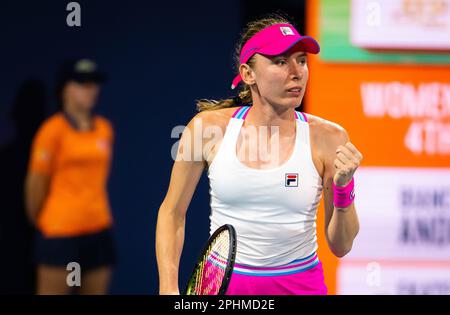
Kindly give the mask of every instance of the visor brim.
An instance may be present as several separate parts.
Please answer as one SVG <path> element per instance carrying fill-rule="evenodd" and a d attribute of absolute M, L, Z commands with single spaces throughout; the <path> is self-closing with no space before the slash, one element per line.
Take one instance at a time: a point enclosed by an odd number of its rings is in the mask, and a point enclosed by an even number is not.
<path fill-rule="evenodd" d="M 273 43 L 269 46 L 264 47 L 258 50 L 257 53 L 270 56 L 274 56 L 282 54 L 286 52 L 295 46 L 301 43 L 299 46 L 299 50 L 304 51 L 307 53 L 316 54 L 320 53 L 320 47 L 316 40 L 309 36 L 302 36 L 294 39 L 290 38 L 284 38 L 278 41 Z"/>

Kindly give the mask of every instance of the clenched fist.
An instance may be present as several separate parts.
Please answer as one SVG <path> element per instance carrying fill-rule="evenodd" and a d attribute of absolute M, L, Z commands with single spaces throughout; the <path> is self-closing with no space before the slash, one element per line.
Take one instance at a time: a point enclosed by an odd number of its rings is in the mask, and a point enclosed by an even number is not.
<path fill-rule="evenodd" d="M 356 170 L 360 164 L 363 157 L 361 153 L 357 149 L 351 142 L 348 142 L 344 145 L 340 145 L 336 150 L 336 157 L 334 161 L 334 165 L 336 170 L 333 180 L 336 186 L 346 186 L 351 181 Z"/>

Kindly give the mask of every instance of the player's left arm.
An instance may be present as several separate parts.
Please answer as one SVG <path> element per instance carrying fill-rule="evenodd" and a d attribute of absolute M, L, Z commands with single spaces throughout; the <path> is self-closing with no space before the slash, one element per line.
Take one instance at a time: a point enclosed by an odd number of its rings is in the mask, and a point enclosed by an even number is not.
<path fill-rule="evenodd" d="M 356 147 L 350 141 L 347 132 L 341 127 L 337 125 L 333 125 L 327 128 L 326 137 L 326 149 L 324 161 L 324 195 L 325 217 L 325 232 L 327 241 L 332 252 L 338 257 L 343 257 L 351 250 L 354 240 L 359 231 L 359 221 L 353 200 L 354 194 L 350 193 L 353 176 L 355 172 L 360 164 L 363 157 Z M 343 194 L 344 199 L 336 200 L 335 195 L 338 191 L 345 190 L 346 187 L 347 192 Z M 347 199 L 346 194 L 351 197 Z"/>

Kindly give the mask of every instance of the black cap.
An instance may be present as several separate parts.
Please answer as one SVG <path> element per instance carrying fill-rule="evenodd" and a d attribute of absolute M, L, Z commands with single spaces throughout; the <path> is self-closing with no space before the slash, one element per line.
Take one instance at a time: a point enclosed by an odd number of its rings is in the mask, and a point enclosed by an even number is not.
<path fill-rule="evenodd" d="M 59 74 L 58 80 L 62 85 L 69 81 L 74 81 L 82 83 L 87 82 L 104 83 L 106 80 L 106 74 L 99 70 L 97 64 L 93 60 L 89 59 L 79 59 L 75 60 L 69 60 L 64 63 L 61 68 Z"/>

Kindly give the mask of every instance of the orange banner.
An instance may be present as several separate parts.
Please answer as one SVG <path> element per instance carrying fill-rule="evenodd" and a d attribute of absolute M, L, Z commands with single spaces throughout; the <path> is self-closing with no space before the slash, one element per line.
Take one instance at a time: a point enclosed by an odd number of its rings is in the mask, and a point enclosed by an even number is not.
<path fill-rule="evenodd" d="M 363 166 L 385 166 L 450 167 L 450 66 L 375 64 L 348 64 L 324 63 L 319 56 L 308 56 L 310 75 L 305 103 L 307 112 L 337 123 L 346 129 L 352 142 L 364 155 Z M 330 294 L 336 294 L 336 273 L 340 261 L 331 253 L 325 240 L 324 227 L 323 205 L 320 205 L 317 226 L 319 242 L 319 256 L 323 263 L 326 281 Z M 307 34 L 317 39 L 320 44 L 319 19 L 320 1 L 307 1 Z"/>

